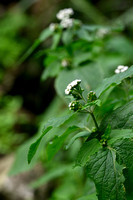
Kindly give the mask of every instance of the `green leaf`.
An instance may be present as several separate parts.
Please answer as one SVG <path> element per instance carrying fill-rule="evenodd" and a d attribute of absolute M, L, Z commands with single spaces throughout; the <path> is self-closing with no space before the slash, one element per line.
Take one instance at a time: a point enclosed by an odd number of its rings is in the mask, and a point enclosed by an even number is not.
<path fill-rule="evenodd" d="M 15 160 L 9 172 L 9 174 L 10 176 L 19 174 L 20 173 L 30 170 L 34 167 L 38 160 L 38 156 L 35 156 L 30 165 L 28 165 L 27 160 L 27 153 L 30 145 L 33 143 L 34 139 L 32 137 L 31 139 L 27 141 L 22 145 L 20 146 L 16 152 L 15 156 Z"/>
<path fill-rule="evenodd" d="M 78 200 L 98 200 L 96 194 L 95 193 L 93 194 L 87 195 L 77 199 Z"/>
<path fill-rule="evenodd" d="M 127 138 L 125 139 L 116 141 L 113 146 L 113 147 L 116 151 L 118 155 L 119 158 L 121 159 L 124 166 L 125 167 L 126 165 L 126 168 L 124 172 L 124 174 L 126 178 L 125 185 L 127 193 L 128 196 L 128 194 L 133 195 L 133 189 L 132 191 L 133 181 L 133 139 Z"/>
<path fill-rule="evenodd" d="M 119 156 L 122 158 L 123 162 L 128 168 L 132 168 L 133 170 L 133 139 L 127 138 L 126 139 L 120 140 L 115 142 L 113 146 L 113 148 L 117 151 Z"/>
<path fill-rule="evenodd" d="M 74 66 L 78 66 L 83 63 L 83 62 L 88 61 L 93 58 L 92 57 L 92 56 L 90 52 L 79 52 L 81 51 L 77 52 L 76 53 L 74 56 L 73 60 L 72 61 Z"/>
<path fill-rule="evenodd" d="M 54 33 L 53 38 L 53 40 L 51 49 L 55 49 L 58 45 L 60 41 L 62 32 L 56 32 L 58 33 Z"/>
<path fill-rule="evenodd" d="M 48 66 L 45 68 L 42 74 L 41 79 L 42 80 L 44 81 L 45 80 L 49 77 L 54 77 L 58 75 L 60 71 L 61 65 L 59 61 L 55 61 L 53 62 Z"/>
<path fill-rule="evenodd" d="M 92 140 L 85 142 L 82 146 L 78 153 L 75 163 L 76 166 L 83 166 L 89 161 L 90 157 L 91 156 L 97 152 L 101 147 L 100 142 L 96 139 L 92 139 Z"/>
<path fill-rule="evenodd" d="M 63 144 L 66 139 L 70 133 L 71 133 L 78 130 L 79 128 L 75 126 L 71 127 L 69 127 L 64 133 L 59 136 L 57 136 L 52 140 L 54 141 L 52 141 L 48 144 L 46 149 L 48 160 L 51 160 L 55 154 L 59 151 Z"/>
<path fill-rule="evenodd" d="M 131 129 L 115 129 L 111 131 L 110 135 L 110 139 L 108 140 L 108 144 L 111 144 L 115 142 L 120 139 L 131 138 L 133 138 L 133 130 Z"/>
<path fill-rule="evenodd" d="M 72 165 L 61 165 L 57 167 L 48 171 L 47 173 L 34 182 L 30 184 L 31 187 L 35 189 L 36 188 L 40 187 L 41 185 L 45 184 L 50 181 L 64 175 L 66 173 L 67 173 L 72 170 Z"/>
<path fill-rule="evenodd" d="M 116 162 L 116 158 L 115 151 L 114 151 L 110 149 L 103 149 L 101 150 L 91 157 L 90 161 L 87 164 L 87 169 L 88 175 L 92 177 L 94 181 L 96 186 L 97 194 L 99 200 L 125 200 L 125 192 L 123 182 L 124 182 L 124 178 L 122 174 L 122 167 Z"/>
<path fill-rule="evenodd" d="M 106 130 L 107 125 L 110 124 L 112 129 L 133 129 L 133 101 L 131 101 L 125 104 L 125 105 L 118 108 L 110 114 L 108 116 L 104 117 L 100 125 L 100 129 L 103 131 L 105 128 Z"/>
<path fill-rule="evenodd" d="M 100 86 L 95 90 L 98 97 L 111 87 L 115 87 L 115 86 L 120 84 L 124 79 L 133 75 L 133 66 L 131 66 L 128 70 L 122 73 L 116 74 L 111 77 L 104 79 Z"/>
<path fill-rule="evenodd" d="M 42 42 L 48 38 L 48 37 L 52 36 L 53 32 L 53 31 L 49 29 L 51 28 L 45 28 L 47 29 L 44 29 L 41 33 L 39 37 L 39 40 Z"/>
<path fill-rule="evenodd" d="M 62 39 L 63 43 L 66 45 L 70 44 L 72 42 L 74 35 L 74 31 L 70 28 L 68 29 L 63 32 Z"/>
<path fill-rule="evenodd" d="M 28 163 L 30 163 L 35 154 L 40 143 L 42 139 L 46 134 L 48 131 L 54 127 L 55 127 L 55 128 L 60 126 L 66 122 L 66 121 L 70 119 L 70 117 L 71 117 L 75 114 L 68 114 L 68 115 L 61 117 L 59 117 L 55 118 L 55 117 L 49 120 L 48 121 L 45 126 L 42 134 L 34 143 L 32 143 L 29 149 L 28 156 Z"/>
<path fill-rule="evenodd" d="M 82 28 L 83 29 L 81 29 L 77 31 L 77 35 L 79 38 L 90 42 L 93 41 L 94 37 L 88 33 L 88 31 Z"/>
<path fill-rule="evenodd" d="M 74 141 L 80 137 L 85 137 L 91 135 L 89 134 L 92 134 L 87 131 L 84 131 L 80 132 L 71 138 L 70 141 L 66 147 L 67 150 L 74 142 Z"/>

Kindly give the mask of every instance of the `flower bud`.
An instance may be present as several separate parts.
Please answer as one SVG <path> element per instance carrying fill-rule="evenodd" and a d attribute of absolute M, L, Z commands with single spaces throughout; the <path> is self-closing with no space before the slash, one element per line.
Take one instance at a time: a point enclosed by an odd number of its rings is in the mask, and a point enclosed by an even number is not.
<path fill-rule="evenodd" d="M 88 93 L 87 99 L 88 97 L 88 100 L 92 102 L 93 101 L 97 100 L 97 97 L 95 92 L 91 91 Z"/>

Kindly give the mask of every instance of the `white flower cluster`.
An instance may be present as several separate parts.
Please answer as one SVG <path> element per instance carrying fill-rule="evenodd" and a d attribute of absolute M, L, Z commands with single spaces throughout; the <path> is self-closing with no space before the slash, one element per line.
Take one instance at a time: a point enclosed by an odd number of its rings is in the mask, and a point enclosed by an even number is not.
<path fill-rule="evenodd" d="M 128 66 L 119 65 L 115 71 L 116 74 L 118 74 L 127 70 L 128 68 Z"/>
<path fill-rule="evenodd" d="M 63 20 L 60 22 L 60 25 L 64 28 L 72 27 L 73 25 L 73 19 L 69 18 L 67 18 Z"/>
<path fill-rule="evenodd" d="M 56 14 L 57 19 L 61 20 L 60 25 L 64 28 L 68 28 L 73 26 L 73 19 L 70 18 L 70 16 L 74 14 L 74 12 L 72 8 L 65 8 L 67 9 L 60 10 L 57 14 L 57 16 Z"/>
<path fill-rule="evenodd" d="M 65 94 L 68 95 L 69 95 L 72 89 L 80 83 L 81 83 L 81 80 L 75 79 L 77 80 L 75 80 L 68 84 L 67 88 L 65 90 Z"/>
<path fill-rule="evenodd" d="M 60 10 L 57 14 L 56 16 L 58 18 L 56 19 L 63 20 L 67 18 L 71 18 L 69 17 L 74 14 L 74 12 L 72 8 L 65 8 L 67 9 Z"/>

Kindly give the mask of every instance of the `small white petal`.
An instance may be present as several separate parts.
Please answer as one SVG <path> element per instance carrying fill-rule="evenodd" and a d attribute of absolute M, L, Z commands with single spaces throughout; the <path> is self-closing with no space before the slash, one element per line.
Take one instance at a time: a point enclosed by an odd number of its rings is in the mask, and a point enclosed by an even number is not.
<path fill-rule="evenodd" d="M 68 90 L 71 90 L 72 86 L 69 84 L 67 87 Z"/>
<path fill-rule="evenodd" d="M 119 68 L 118 70 L 117 68 L 115 71 L 116 74 L 119 74 L 120 72 Z"/>
<path fill-rule="evenodd" d="M 70 94 L 70 90 L 69 89 L 65 89 L 65 94 L 68 94 L 66 95 Z"/>
<path fill-rule="evenodd" d="M 124 66 L 125 72 L 128 68 L 128 66 Z"/>
<path fill-rule="evenodd" d="M 123 72 L 127 70 L 129 68 L 125 67 L 122 69 L 121 68 L 121 72 Z"/>
<path fill-rule="evenodd" d="M 116 68 L 120 70 L 124 68 L 124 66 L 122 65 L 120 65 Z"/>

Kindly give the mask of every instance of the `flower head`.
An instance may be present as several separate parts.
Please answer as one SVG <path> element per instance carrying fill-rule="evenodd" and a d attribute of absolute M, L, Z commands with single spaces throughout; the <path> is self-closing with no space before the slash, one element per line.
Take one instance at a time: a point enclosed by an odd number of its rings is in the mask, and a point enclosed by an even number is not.
<path fill-rule="evenodd" d="M 56 19 L 63 20 L 70 17 L 70 16 L 74 14 L 74 12 L 72 8 L 67 8 L 62 10 L 61 10 L 57 13 L 56 17 L 58 18 Z"/>
<path fill-rule="evenodd" d="M 52 23 L 49 25 L 49 29 L 52 31 L 55 31 L 56 27 L 57 29 L 57 24 L 56 23 Z"/>
<path fill-rule="evenodd" d="M 96 93 L 92 91 L 91 90 L 88 94 L 88 96 L 87 96 L 89 101 L 91 101 L 91 102 L 96 100 L 97 98 Z"/>
<path fill-rule="evenodd" d="M 128 66 L 119 65 L 117 68 L 116 70 L 115 68 L 115 72 L 116 74 L 126 71 L 128 68 Z"/>
<path fill-rule="evenodd" d="M 65 94 L 69 95 L 70 93 L 71 95 L 71 92 L 75 87 L 81 83 L 81 80 L 77 79 L 68 84 L 67 88 L 65 90 Z"/>
<path fill-rule="evenodd" d="M 70 103 L 69 104 L 68 108 L 69 106 L 69 110 L 73 110 L 76 111 L 81 109 L 82 107 L 82 105 L 77 101 L 73 101 Z"/>
<path fill-rule="evenodd" d="M 69 18 L 64 18 L 60 23 L 61 27 L 65 28 L 69 28 L 73 26 L 73 19 Z"/>

